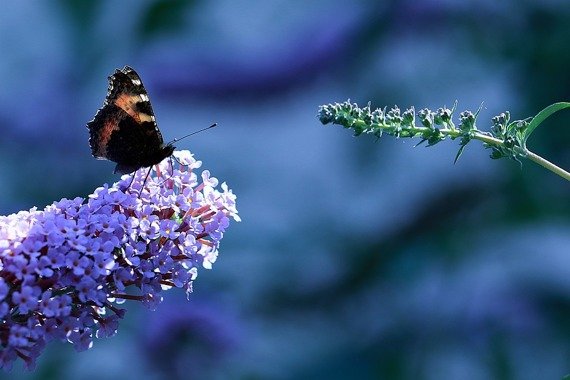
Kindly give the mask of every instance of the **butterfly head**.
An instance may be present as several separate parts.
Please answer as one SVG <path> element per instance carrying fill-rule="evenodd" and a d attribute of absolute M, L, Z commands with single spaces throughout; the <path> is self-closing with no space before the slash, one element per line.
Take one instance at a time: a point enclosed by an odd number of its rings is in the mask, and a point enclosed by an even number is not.
<path fill-rule="evenodd" d="M 164 156 L 163 159 L 168 157 L 172 155 L 175 149 L 175 146 L 172 144 L 176 141 L 173 141 L 161 147 L 161 156 Z"/>

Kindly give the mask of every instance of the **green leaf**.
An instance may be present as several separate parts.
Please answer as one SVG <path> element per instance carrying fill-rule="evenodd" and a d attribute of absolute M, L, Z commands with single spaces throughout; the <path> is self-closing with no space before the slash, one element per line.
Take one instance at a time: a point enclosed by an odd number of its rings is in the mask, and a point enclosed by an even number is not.
<path fill-rule="evenodd" d="M 466 146 L 470 141 L 470 138 L 467 136 L 463 136 L 460 143 L 460 147 L 458 151 L 454 160 L 454 163 L 455 165 L 462 154 Z"/>
<path fill-rule="evenodd" d="M 462 154 L 464 150 L 465 146 L 466 145 L 460 145 L 460 147 L 456 155 L 454 160 L 454 164 L 456 164 L 459 158 Z"/>
<path fill-rule="evenodd" d="M 532 133 L 543 121 L 554 113 L 563 109 L 570 107 L 570 102 L 557 102 L 545 108 L 538 113 L 530 122 L 524 133 L 524 142 L 526 143 L 527 139 Z"/>

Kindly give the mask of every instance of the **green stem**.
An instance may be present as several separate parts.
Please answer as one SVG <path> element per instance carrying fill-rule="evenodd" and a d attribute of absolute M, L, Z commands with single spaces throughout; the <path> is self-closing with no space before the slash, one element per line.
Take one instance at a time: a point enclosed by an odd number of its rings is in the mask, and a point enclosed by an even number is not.
<path fill-rule="evenodd" d="M 538 155 L 532 152 L 527 150 L 526 152 L 529 159 L 567 180 L 570 181 L 570 173 L 566 171 Z"/>
<path fill-rule="evenodd" d="M 565 179 L 570 181 L 570 173 L 561 168 L 547 160 L 536 154 L 527 149 L 523 150 L 519 148 L 522 154 L 532 161 L 547 169 Z M 501 145 L 504 143 L 499 139 L 497 139 L 490 136 L 483 135 L 479 136 L 475 136 L 472 138 L 486 142 L 488 144 Z"/>
<path fill-rule="evenodd" d="M 524 156 L 548 170 L 569 181 L 570 181 L 570 173 L 538 155 L 526 149 L 526 150 L 519 148 L 518 149 L 523 157 Z M 471 138 L 487 143 L 489 145 L 500 146 L 504 144 L 502 140 L 490 136 L 481 132 L 476 132 Z M 461 137 L 462 133 L 459 129 L 441 128 L 439 132 L 452 138 L 456 138 Z M 422 127 L 414 126 L 409 129 L 413 134 L 421 135 L 426 132 L 428 132 L 428 127 Z M 390 126 L 385 126 L 377 124 L 373 124 L 372 127 L 375 128 L 387 130 L 390 132 L 394 132 L 394 128 Z M 357 121 L 358 124 L 362 123 L 362 127 L 366 128 L 368 125 L 362 121 Z"/>

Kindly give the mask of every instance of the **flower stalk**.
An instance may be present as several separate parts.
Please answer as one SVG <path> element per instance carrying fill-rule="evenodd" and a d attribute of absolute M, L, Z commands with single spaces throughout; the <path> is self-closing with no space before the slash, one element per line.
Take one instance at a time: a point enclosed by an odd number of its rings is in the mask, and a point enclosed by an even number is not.
<path fill-rule="evenodd" d="M 476 122 L 480 109 L 476 112 L 464 111 L 460 113 L 457 126 L 453 120 L 453 115 L 456 109 L 456 103 L 452 109 L 443 107 L 435 111 L 425 108 L 416 113 L 413 106 L 403 112 L 396 106 L 387 111 L 386 108 L 372 110 L 369 103 L 365 108 L 359 108 L 357 103 L 347 102 L 324 105 L 319 108 L 318 115 L 319 120 L 325 125 L 331 123 L 353 130 L 355 136 L 363 134 L 372 134 L 379 138 L 384 134 L 391 135 L 398 138 L 420 138 L 421 140 L 417 145 L 427 142 L 427 146 L 432 146 L 448 138 L 452 140 L 459 139 L 461 145 L 454 161 L 460 157 L 466 145 L 473 140 L 482 141 L 485 147 L 491 150 L 491 158 L 497 159 L 504 157 L 510 158 L 520 162 L 520 158 L 527 158 L 565 179 L 570 181 L 570 173 L 527 149 L 526 142 L 530 134 L 537 126 L 531 119 L 511 121 L 510 114 L 506 112 L 492 118 L 493 125 L 490 132 L 478 131 Z M 416 118 L 420 121 L 421 125 L 417 125 Z M 558 109 L 563 108 L 559 104 Z"/>

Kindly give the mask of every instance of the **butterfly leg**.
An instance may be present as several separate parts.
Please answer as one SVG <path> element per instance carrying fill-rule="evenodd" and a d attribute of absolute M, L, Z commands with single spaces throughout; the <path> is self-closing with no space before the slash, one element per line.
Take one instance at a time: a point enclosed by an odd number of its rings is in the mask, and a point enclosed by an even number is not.
<path fill-rule="evenodd" d="M 172 154 L 169 158 L 170 166 L 170 175 L 169 177 L 164 179 L 163 181 L 159 183 L 159 187 L 163 185 L 174 177 L 174 167 L 173 158 L 176 162 L 180 163 Z M 172 186 L 169 187 L 172 188 Z"/>
<path fill-rule="evenodd" d="M 138 196 L 140 199 L 140 195 L 141 195 L 147 180 L 149 176 L 152 169 L 152 165 L 147 172 L 147 173 L 142 184 L 141 189 Z"/>
<path fill-rule="evenodd" d="M 131 180 L 129 184 L 125 189 L 124 191 L 125 193 L 129 190 L 131 186 L 134 181 L 135 175 L 136 175 L 136 171 L 132 173 Z"/>

